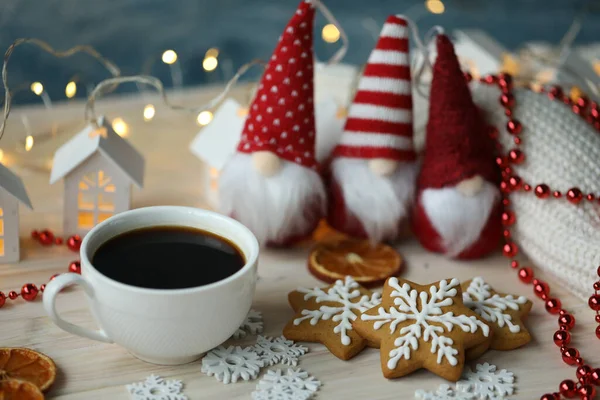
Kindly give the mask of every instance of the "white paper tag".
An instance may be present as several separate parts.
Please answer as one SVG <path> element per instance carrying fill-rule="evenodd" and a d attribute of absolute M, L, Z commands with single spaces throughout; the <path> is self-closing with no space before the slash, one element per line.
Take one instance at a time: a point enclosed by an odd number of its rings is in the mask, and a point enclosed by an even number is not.
<path fill-rule="evenodd" d="M 247 113 L 247 108 L 242 106 L 236 101 L 232 99 L 227 99 L 222 104 L 215 112 L 212 121 L 199 132 L 190 145 L 190 151 L 210 166 L 215 168 L 221 170 L 228 160 L 235 152 L 236 147 L 240 139 Z"/>
<path fill-rule="evenodd" d="M 329 156 L 339 141 L 343 130 L 346 119 L 344 108 L 339 106 L 337 102 L 331 97 L 330 97 L 319 102 L 315 109 L 316 117 L 316 160 L 323 163 Z"/>

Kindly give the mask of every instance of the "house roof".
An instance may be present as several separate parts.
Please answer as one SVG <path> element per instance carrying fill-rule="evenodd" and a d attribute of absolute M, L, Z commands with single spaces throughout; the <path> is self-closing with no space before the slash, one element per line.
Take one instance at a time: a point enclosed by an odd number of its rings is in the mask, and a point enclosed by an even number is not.
<path fill-rule="evenodd" d="M 23 183 L 21 179 L 9 169 L 5 165 L 0 164 L 0 187 L 31 209 L 33 208 Z"/>
<path fill-rule="evenodd" d="M 92 135 L 95 129 L 91 124 L 87 126 L 57 150 L 54 157 L 50 180 L 51 184 L 66 176 L 95 153 L 98 152 L 121 169 L 128 178 L 139 187 L 143 186 L 144 171 L 145 163 L 142 155 L 127 141 L 114 132 L 111 126 L 105 118 L 101 117 L 99 120 L 100 125 L 107 129 L 105 137 L 99 134 Z"/>

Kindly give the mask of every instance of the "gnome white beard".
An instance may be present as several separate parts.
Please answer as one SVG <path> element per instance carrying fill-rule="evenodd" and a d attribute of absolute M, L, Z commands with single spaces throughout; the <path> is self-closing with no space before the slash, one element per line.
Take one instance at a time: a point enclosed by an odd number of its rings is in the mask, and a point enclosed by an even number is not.
<path fill-rule="evenodd" d="M 481 190 L 473 196 L 466 196 L 453 187 L 438 189 L 426 189 L 422 192 L 420 201 L 431 224 L 439 235 L 447 256 L 455 257 L 468 248 L 478 240 L 483 229 L 487 223 L 491 213 L 500 196 L 499 190 L 491 183 L 484 181 Z"/>
<path fill-rule="evenodd" d="M 254 168 L 251 155 L 237 152 L 233 155 L 224 168 L 220 176 L 220 209 L 222 213 L 233 216 L 253 232 L 261 244 L 282 242 L 289 238 L 308 234 L 313 226 L 324 216 L 326 207 L 326 193 L 322 179 L 317 172 L 282 159 L 280 171 L 275 176 L 265 177 Z"/>
<path fill-rule="evenodd" d="M 368 160 L 339 157 L 334 160 L 331 167 L 334 181 L 338 184 L 341 190 L 347 213 L 352 215 L 358 219 L 370 240 L 377 242 L 398 236 L 401 222 L 408 214 L 413 200 L 417 170 L 417 163 L 399 163 L 396 169 L 391 175 L 381 176 L 373 172 L 369 167 Z"/>

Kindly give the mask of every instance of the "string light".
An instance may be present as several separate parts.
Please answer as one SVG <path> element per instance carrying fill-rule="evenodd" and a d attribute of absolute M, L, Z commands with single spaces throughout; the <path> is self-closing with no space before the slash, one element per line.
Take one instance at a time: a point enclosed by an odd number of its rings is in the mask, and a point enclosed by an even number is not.
<path fill-rule="evenodd" d="M 328 24 L 323 27 L 322 32 L 322 37 L 324 41 L 330 43 L 334 43 L 338 41 L 340 37 L 340 32 L 338 28 L 333 24 Z"/>
<path fill-rule="evenodd" d="M 177 61 L 178 57 L 176 52 L 173 50 L 166 50 L 162 55 L 162 60 L 165 64 L 169 64 L 169 65 L 173 64 Z"/>
<path fill-rule="evenodd" d="M 77 89 L 77 87 L 76 82 L 72 81 L 71 81 L 66 85 L 65 90 L 65 94 L 67 98 L 72 98 L 76 95 Z"/>
<path fill-rule="evenodd" d="M 208 125 L 212 120 L 213 119 L 213 115 L 211 111 L 203 111 L 198 114 L 197 119 L 198 124 L 202 126 Z"/>
<path fill-rule="evenodd" d="M 217 58 L 219 54 L 219 50 L 216 48 L 211 48 L 207 50 L 205 54 L 205 58 L 208 57 L 213 57 Z"/>
<path fill-rule="evenodd" d="M 0 150 L 0 162 L 3 160 L 4 156 L 4 152 L 1 148 Z"/>
<path fill-rule="evenodd" d="M 440 14 L 444 13 L 445 9 L 445 7 L 442 1 L 438 0 L 427 0 L 425 4 L 426 7 L 428 11 L 434 14 Z"/>
<path fill-rule="evenodd" d="M 34 140 L 33 136 L 30 135 L 26 137 L 25 144 L 25 149 L 27 152 L 31 150 L 34 144 Z"/>
<path fill-rule="evenodd" d="M 38 82 L 33 82 L 30 86 L 31 91 L 37 95 L 39 95 L 38 96 L 42 94 L 44 90 L 42 83 Z"/>
<path fill-rule="evenodd" d="M 203 63 L 203 69 L 209 72 L 212 71 L 216 69 L 218 65 L 218 60 L 216 57 L 212 56 L 208 56 L 204 58 Z"/>
<path fill-rule="evenodd" d="M 112 127 L 113 129 L 118 135 L 122 137 L 126 136 L 129 130 L 129 128 L 126 122 L 121 118 L 115 118 L 112 122 Z"/>
<path fill-rule="evenodd" d="M 150 104 L 149 104 L 147 105 L 146 105 L 143 111 L 143 116 L 145 121 L 149 121 L 153 119 L 155 115 L 155 109 L 154 105 Z"/>

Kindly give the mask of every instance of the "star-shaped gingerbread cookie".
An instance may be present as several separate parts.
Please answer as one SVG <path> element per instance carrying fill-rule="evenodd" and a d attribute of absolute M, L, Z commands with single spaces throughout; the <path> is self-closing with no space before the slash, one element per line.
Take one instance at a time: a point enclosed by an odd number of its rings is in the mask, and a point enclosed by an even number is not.
<path fill-rule="evenodd" d="M 460 283 L 457 279 L 444 280 L 428 285 L 419 285 L 409 281 L 393 277 L 388 279 L 384 287 L 381 304 L 368 310 L 353 322 L 356 331 L 367 340 L 380 343 L 381 362 L 383 374 L 386 378 L 398 378 L 419 369 L 424 368 L 450 381 L 458 381 L 464 368 L 465 350 L 485 342 L 491 333 L 489 327 L 472 311 L 463 305 Z"/>
<path fill-rule="evenodd" d="M 497 293 L 480 276 L 462 284 L 463 294 L 463 303 L 481 317 L 491 328 L 493 335 L 489 348 L 496 350 L 512 350 L 531 342 L 530 334 L 524 325 L 523 320 L 528 314 L 532 306 L 532 302 L 523 296 L 516 296 Z M 481 355 L 487 349 L 480 347 L 475 347 L 467 352 L 467 358 L 474 359 Z"/>
<path fill-rule="evenodd" d="M 324 288 L 302 289 L 291 292 L 288 296 L 289 302 L 296 314 L 292 320 L 284 327 L 283 334 L 288 339 L 296 341 L 316 342 L 324 344 L 332 354 L 343 360 L 348 360 L 361 351 L 367 345 L 367 341 L 359 335 L 352 327 L 352 322 L 364 311 L 380 303 L 380 295 L 363 288 L 350 277 L 346 278 Z"/>

